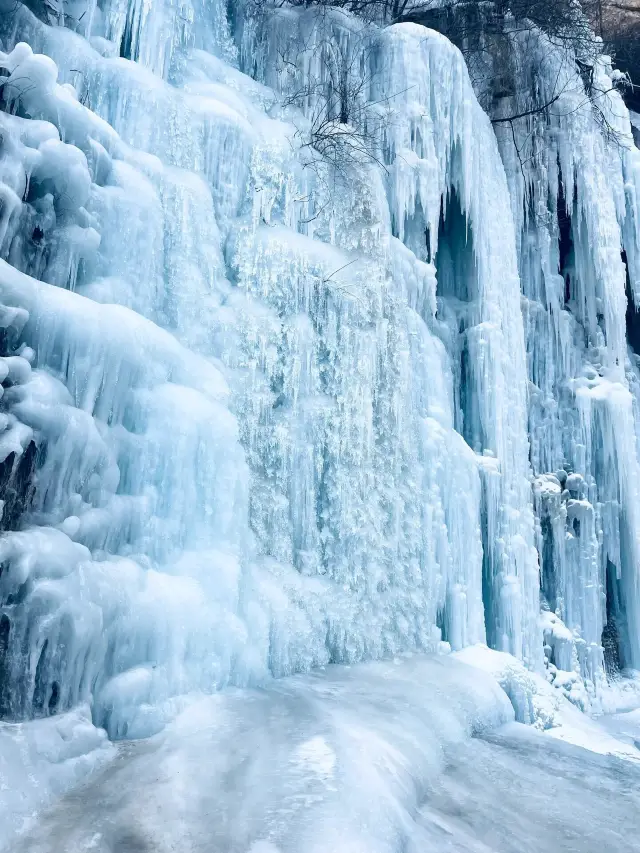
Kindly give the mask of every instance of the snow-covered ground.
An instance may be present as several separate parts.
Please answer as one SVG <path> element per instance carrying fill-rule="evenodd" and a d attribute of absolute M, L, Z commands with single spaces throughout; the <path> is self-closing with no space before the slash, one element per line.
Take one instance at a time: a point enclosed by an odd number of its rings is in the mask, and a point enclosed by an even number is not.
<path fill-rule="evenodd" d="M 599 853 L 603 849 L 624 853 L 637 852 L 640 829 L 640 752 L 581 715 L 559 693 L 553 732 L 562 732 L 566 740 L 582 741 L 587 750 L 514 721 L 518 713 L 492 675 L 447 656 L 419 657 L 380 663 L 327 667 L 324 671 L 280 680 L 261 690 L 231 690 L 194 700 L 163 732 L 150 739 L 124 744 L 83 784 L 64 796 L 9 848 L 14 853 L 214 853 L 392 853 Z M 469 656 L 486 667 L 508 664 L 507 656 L 476 649 Z M 526 696 L 526 674 L 512 657 L 511 682 L 519 680 Z"/>

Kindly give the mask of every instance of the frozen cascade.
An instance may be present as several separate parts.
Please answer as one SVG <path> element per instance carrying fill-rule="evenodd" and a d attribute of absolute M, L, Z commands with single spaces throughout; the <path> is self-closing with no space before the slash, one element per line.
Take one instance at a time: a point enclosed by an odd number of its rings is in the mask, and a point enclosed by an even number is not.
<path fill-rule="evenodd" d="M 512 66 L 522 75 L 502 86 L 509 94 L 495 98 L 492 114 L 499 117 L 525 112 L 532 106 L 532 91 L 543 101 L 559 95 L 548 115 L 533 114 L 519 122 L 495 125 L 509 184 L 516 228 L 530 391 L 529 426 L 543 596 L 550 609 L 543 619 L 546 654 L 551 667 L 581 673 L 591 690 L 602 679 L 603 644 L 609 649 L 608 670 L 639 665 L 640 588 L 638 582 L 640 520 L 638 516 L 638 374 L 634 320 L 640 295 L 638 194 L 640 163 L 624 103 L 614 84 L 616 74 L 606 56 L 596 60 L 590 85 L 598 95 L 595 109 L 585 93 L 585 82 L 553 42 L 539 32 L 514 36 Z"/>
<path fill-rule="evenodd" d="M 2 536 L 0 544 L 0 716 L 14 722 L 71 711 L 117 738 L 153 735 L 184 707 L 188 694 L 249 685 L 319 666 L 485 642 L 536 669 L 574 670 L 586 678 L 592 695 L 603 677 L 602 633 L 609 624 L 621 666 L 640 666 L 638 468 L 640 377 L 624 291 L 640 303 L 640 216 L 636 204 L 637 150 L 611 151 L 581 111 L 532 137 L 546 158 L 531 159 L 526 183 L 506 134 L 497 133 L 476 99 L 462 56 L 444 36 L 413 23 L 378 29 L 338 10 L 319 18 L 305 8 L 270 8 L 256 16 L 239 1 L 75 0 L 46 7 L 0 0 L 0 319 Z M 332 83 L 331 61 L 338 55 L 365 81 L 354 97 L 378 147 L 373 158 L 357 148 L 337 167 L 332 143 L 312 144 L 318 107 Z"/>
<path fill-rule="evenodd" d="M 305 119 L 277 109 L 288 80 L 269 79 L 268 32 L 240 33 L 241 51 L 259 59 L 255 82 L 224 61 L 232 54 L 228 35 L 218 31 L 216 54 L 185 43 L 172 61 L 151 56 L 143 27 L 134 51 L 139 63 L 111 56 L 104 43 L 49 26 L 19 8 L 6 27 L 5 42 L 27 37 L 3 57 L 7 186 L 16 198 L 4 240 L 3 300 L 9 313 L 21 310 L 6 351 L 34 351 L 33 362 L 5 393 L 7 411 L 37 448 L 29 507 L 5 541 L 8 692 L 14 715 L 34 714 L 43 703 L 63 709 L 94 696 L 96 719 L 114 735 L 139 734 L 160 724 L 177 694 L 258 680 L 330 661 L 350 661 L 448 642 L 455 648 L 485 639 L 483 589 L 491 642 L 535 664 L 542 655 L 537 626 L 538 579 L 528 481 L 524 352 L 513 231 L 509 218 L 488 220 L 480 214 L 486 199 L 508 195 L 491 126 L 473 98 L 462 58 L 444 38 L 409 25 L 391 29 L 377 43 L 371 99 L 397 98 L 406 117 L 384 141 L 390 177 L 386 188 L 370 163 L 354 163 L 349 178 L 358 200 L 331 198 L 327 163 L 309 163 L 291 122 Z M 464 325 L 467 410 L 455 402 L 461 354 L 445 308 L 452 285 L 412 244 L 419 229 L 432 228 L 435 256 L 441 202 L 456 199 L 472 240 Z M 296 45 L 294 28 L 311 26 L 307 15 L 285 15 L 264 21 Z M 334 38 L 355 39 L 352 19 L 337 18 Z M 454 430 L 464 418 L 470 448 Z M 117 20 L 116 8 L 104 7 L 102 21 Z M 466 239 L 463 225 L 449 240 Z M 463 252 L 454 242 L 441 251 Z"/>

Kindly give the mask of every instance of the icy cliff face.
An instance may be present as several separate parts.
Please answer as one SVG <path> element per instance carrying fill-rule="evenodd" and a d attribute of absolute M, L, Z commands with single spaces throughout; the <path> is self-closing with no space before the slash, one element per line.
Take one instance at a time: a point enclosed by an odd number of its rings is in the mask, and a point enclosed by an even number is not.
<path fill-rule="evenodd" d="M 598 60 L 586 85 L 575 67 L 568 65 L 557 47 L 542 35 L 513 42 L 517 66 L 527 70 L 514 91 L 535 92 L 544 102 L 558 96 L 549 112 L 511 125 L 501 123 L 497 134 L 509 181 L 517 236 L 530 393 L 529 427 L 543 599 L 551 612 L 543 620 L 547 656 L 558 669 L 578 671 L 593 683 L 598 681 L 603 663 L 603 646 L 608 670 L 638 666 L 640 648 L 639 521 L 637 307 L 640 294 L 638 183 L 640 161 L 625 106 L 614 84 L 616 76 L 606 56 Z M 507 116 L 528 105 L 517 94 L 497 100 L 495 115 Z"/>
<path fill-rule="evenodd" d="M 608 148 L 582 113 L 547 132 L 548 160 L 524 188 L 503 140 L 477 103 L 461 54 L 442 36 L 411 23 L 378 30 L 342 13 L 282 8 L 255 14 L 242 4 L 194 3 L 104 1 L 63 4 L 48 25 L 22 5 L 2 0 L 0 72 L 0 254 L 3 534 L 0 544 L 0 711 L 6 719 L 28 719 L 92 703 L 93 720 L 113 737 L 146 735 L 160 728 L 190 692 L 248 683 L 320 665 L 485 641 L 541 670 L 545 661 L 588 678 L 590 689 L 602 678 L 602 627 L 616 623 L 613 645 L 625 665 L 640 665 L 636 416 L 640 406 L 640 375 L 625 338 L 625 247 L 632 295 L 638 292 L 637 151 Z M 335 83 L 335 56 L 361 83 L 348 95 L 360 125 L 353 134 L 348 115 L 318 119 Z M 558 245 L 558 197 L 574 203 L 571 252 Z M 551 206 L 550 225 L 522 212 L 535 204 Z M 540 623 L 540 555 L 543 594 L 552 612 Z"/>

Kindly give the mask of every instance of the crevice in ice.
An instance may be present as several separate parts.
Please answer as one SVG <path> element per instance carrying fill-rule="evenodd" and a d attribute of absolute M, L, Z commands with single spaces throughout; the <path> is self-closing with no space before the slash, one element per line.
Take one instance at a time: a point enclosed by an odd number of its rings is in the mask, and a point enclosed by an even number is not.
<path fill-rule="evenodd" d="M 625 288 L 626 302 L 626 332 L 627 342 L 636 355 L 640 355 L 640 306 L 637 304 L 632 291 L 628 262 L 626 251 L 623 249 L 621 253 L 622 260 L 625 266 L 626 278 Z"/>
<path fill-rule="evenodd" d="M 570 208 L 565 195 L 565 188 L 560 166 L 558 163 L 558 192 L 556 205 L 558 229 L 558 242 L 559 272 L 564 282 L 564 306 L 569 308 L 572 297 L 572 287 L 575 288 L 575 269 L 574 246 L 572 227 L 572 218 L 576 205 L 575 195 Z"/>
<path fill-rule="evenodd" d="M 45 713 L 45 709 L 55 711 L 59 697 L 59 689 L 57 680 L 51 681 L 49 677 L 49 657 L 48 653 L 49 641 L 47 637 L 41 649 L 36 667 L 33 691 L 32 704 L 33 716 L 41 716 Z"/>
<path fill-rule="evenodd" d="M 606 621 L 603 628 L 601 641 L 604 653 L 604 660 L 605 670 L 608 677 L 615 677 L 627 664 L 624 658 L 624 651 L 622 643 L 622 638 L 627 630 L 624 609 L 617 570 L 611 561 L 607 559 L 606 572 Z"/>
<path fill-rule="evenodd" d="M 540 527 L 542 539 L 542 546 L 540 550 L 541 576 L 541 591 L 552 612 L 556 612 L 559 604 L 558 600 L 556 572 L 557 568 L 554 550 L 554 540 L 553 521 L 546 513 L 540 517 Z"/>
<path fill-rule="evenodd" d="M 448 192 L 446 200 L 441 200 L 438 234 L 437 252 L 435 260 L 437 287 L 437 295 L 442 299 L 452 299 L 459 303 L 468 303 L 477 298 L 477 290 L 478 270 L 475 262 L 473 232 L 470 224 L 462 209 L 458 193 L 454 187 Z M 468 323 L 469 318 L 465 317 L 462 321 Z"/>
<path fill-rule="evenodd" d="M 11 696 L 13 688 L 10 677 L 10 665 L 8 660 L 10 649 L 11 622 L 7 614 L 3 613 L 0 617 L 0 718 L 5 719 L 11 714 Z M 0 565 L 0 576 L 3 568 Z"/>
<path fill-rule="evenodd" d="M 126 16 L 126 22 L 122 34 L 119 47 L 119 57 L 130 60 L 136 59 L 133 53 L 133 47 L 134 37 L 133 33 L 134 23 L 134 17 L 136 17 L 137 8 L 134 4 L 133 9 L 129 9 Z"/>
<path fill-rule="evenodd" d="M 24 452 L 20 453 L 13 451 L 0 463 L 0 493 L 2 501 L 2 512 L 0 520 L 0 530 L 16 530 L 19 526 L 33 496 L 34 478 L 38 454 L 42 455 L 42 449 L 39 451 L 34 441 L 30 441 Z"/>
<path fill-rule="evenodd" d="M 435 257 L 437 310 L 436 318 L 440 325 L 440 333 L 449 351 L 454 371 L 455 417 L 454 426 L 476 453 L 482 453 L 486 443 L 476 397 L 477 389 L 473 377 L 474 370 L 467 340 L 467 331 L 478 321 L 476 301 L 478 297 L 478 270 L 475 257 L 473 229 L 463 211 L 457 191 L 453 187 L 441 202 L 436 253 Z"/>

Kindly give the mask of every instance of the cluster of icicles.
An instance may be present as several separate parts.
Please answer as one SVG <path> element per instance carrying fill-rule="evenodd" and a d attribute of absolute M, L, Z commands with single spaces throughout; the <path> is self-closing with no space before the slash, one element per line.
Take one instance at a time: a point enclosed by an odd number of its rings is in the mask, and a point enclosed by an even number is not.
<path fill-rule="evenodd" d="M 527 178 L 475 99 L 462 56 L 444 37 L 412 23 L 375 31 L 340 11 L 318 18 L 310 9 L 281 7 L 256 18 L 238 1 L 228 21 L 224 3 L 144 3 L 109 0 L 76 4 L 52 27 L 13 2 L 0 27 L 0 326 L 2 330 L 0 448 L 4 535 L 0 542 L 0 713 L 10 720 L 55 713 L 91 699 L 94 721 L 115 737 L 145 735 L 161 727 L 189 692 L 260 681 L 313 666 L 487 642 L 568 685 L 584 705 L 595 702 L 604 675 L 603 630 L 614 665 L 640 666 L 639 520 L 637 439 L 640 375 L 625 335 L 625 252 L 631 298 L 638 294 L 637 150 L 607 146 L 586 110 L 568 110 L 554 131 L 547 162 L 532 161 Z M 330 80 L 320 47 L 328 41 L 353 60 L 368 81 L 358 96 L 389 109 L 375 159 L 365 156 L 338 170 L 311 145 L 314 108 Z M 560 235 L 557 200 L 563 193 L 571 225 Z M 313 80 L 305 110 L 289 96 Z M 615 95 L 622 135 L 630 133 L 622 101 Z M 550 215 L 520 215 L 520 209 L 538 205 Z"/>

